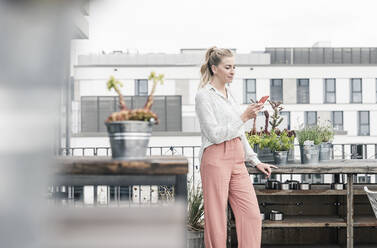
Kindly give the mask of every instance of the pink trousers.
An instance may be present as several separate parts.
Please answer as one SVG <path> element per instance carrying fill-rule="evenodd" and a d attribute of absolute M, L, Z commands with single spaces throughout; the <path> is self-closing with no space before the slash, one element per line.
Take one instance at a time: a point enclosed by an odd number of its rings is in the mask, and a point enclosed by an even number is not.
<path fill-rule="evenodd" d="M 261 219 L 260 210 L 252 183 L 244 163 L 244 150 L 240 138 L 234 138 L 234 139 L 210 146 L 204 150 L 200 168 L 203 191 L 204 203 L 204 220 L 205 224 L 204 231 L 205 248 L 225 248 L 227 235 L 227 207 L 228 199 L 235 217 L 236 228 L 238 244 L 238 248 L 260 248 L 261 244 Z"/>

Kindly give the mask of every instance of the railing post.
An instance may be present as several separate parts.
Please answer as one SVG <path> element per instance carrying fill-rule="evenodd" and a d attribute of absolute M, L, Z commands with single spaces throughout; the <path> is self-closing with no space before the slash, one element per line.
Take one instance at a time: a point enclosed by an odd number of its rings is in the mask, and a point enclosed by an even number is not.
<path fill-rule="evenodd" d="M 346 145 L 342 144 L 342 159 L 345 159 L 345 146 Z"/>
<path fill-rule="evenodd" d="M 354 232 L 353 228 L 354 224 L 354 219 L 353 221 L 354 213 L 353 194 L 353 174 L 347 174 L 347 248 L 353 248 L 353 237 Z"/>

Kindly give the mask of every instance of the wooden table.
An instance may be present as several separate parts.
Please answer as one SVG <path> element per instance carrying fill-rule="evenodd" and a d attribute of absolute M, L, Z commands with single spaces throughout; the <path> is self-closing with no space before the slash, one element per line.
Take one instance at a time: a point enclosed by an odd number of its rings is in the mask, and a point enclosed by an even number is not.
<path fill-rule="evenodd" d="M 66 185 L 73 186 L 92 185 L 125 186 L 136 185 L 175 185 L 175 193 L 176 199 L 187 202 L 187 184 L 188 162 L 187 158 L 180 156 L 152 156 L 142 160 L 113 160 L 107 156 L 83 157 L 75 157 L 59 157 L 51 170 L 54 185 Z"/>
<path fill-rule="evenodd" d="M 327 162 L 322 162 L 316 165 L 309 165 L 301 164 L 298 162 L 281 166 L 277 169 L 273 169 L 273 173 L 280 174 L 346 174 L 347 179 L 346 190 L 294 190 L 256 190 L 257 195 L 317 195 L 325 194 L 326 195 L 346 194 L 347 204 L 347 216 L 345 224 L 341 218 L 334 218 L 334 220 L 326 220 L 316 219 L 317 221 L 310 220 L 305 222 L 305 219 L 301 217 L 293 218 L 280 223 L 268 221 L 263 223 L 264 227 L 272 227 L 277 226 L 281 227 L 300 226 L 314 226 L 318 227 L 325 226 L 346 226 L 347 230 L 347 248 L 353 248 L 354 232 L 354 227 L 359 226 L 377 226 L 377 222 L 374 218 L 364 219 L 361 218 L 354 220 L 354 195 L 364 193 L 359 189 L 355 191 L 353 181 L 353 175 L 360 174 L 377 174 L 377 160 L 335 160 Z M 262 172 L 253 167 L 247 167 L 250 174 L 258 174 Z M 301 223 L 303 225 L 297 225 Z"/>

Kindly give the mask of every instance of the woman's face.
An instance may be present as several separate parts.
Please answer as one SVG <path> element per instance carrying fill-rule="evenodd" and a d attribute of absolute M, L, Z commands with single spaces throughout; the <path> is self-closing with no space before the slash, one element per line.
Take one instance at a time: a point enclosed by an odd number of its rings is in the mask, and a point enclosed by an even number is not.
<path fill-rule="evenodd" d="M 216 77 L 220 80 L 226 83 L 228 83 L 232 82 L 235 72 L 234 57 L 224 57 L 221 61 L 218 66 L 212 66 L 212 70 L 213 72 L 215 77 Z"/>

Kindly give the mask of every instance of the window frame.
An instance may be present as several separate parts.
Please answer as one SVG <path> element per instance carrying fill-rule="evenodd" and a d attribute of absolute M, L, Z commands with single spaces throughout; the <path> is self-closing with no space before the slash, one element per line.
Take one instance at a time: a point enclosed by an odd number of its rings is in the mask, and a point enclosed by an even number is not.
<path fill-rule="evenodd" d="M 370 111 L 358 111 L 358 136 L 370 136 Z M 368 113 L 368 124 L 361 124 L 361 113 L 364 112 Z M 366 135 L 362 135 L 361 132 L 361 126 L 368 126 L 368 133 Z"/>
<path fill-rule="evenodd" d="M 331 117 L 332 119 L 332 125 L 334 129 L 335 130 L 340 131 L 344 131 L 344 112 L 342 111 L 332 111 Z M 335 113 L 341 113 L 341 118 L 342 122 L 341 126 L 342 126 L 341 130 L 335 129 Z"/>
<path fill-rule="evenodd" d="M 270 79 L 270 100 L 273 101 L 279 101 L 283 103 L 283 79 L 277 78 L 273 78 L 275 79 Z M 281 82 L 281 87 L 280 85 L 281 91 L 281 100 L 279 99 L 274 99 L 272 92 L 272 88 L 277 86 L 274 86 L 275 81 L 279 81 L 278 80 Z"/>
<path fill-rule="evenodd" d="M 350 103 L 357 103 L 355 104 L 361 103 L 363 102 L 362 85 L 362 78 L 351 78 L 350 81 L 350 93 L 351 91 L 350 98 Z M 356 79 L 360 80 L 360 91 L 355 91 L 353 88 L 354 85 L 353 84 Z M 360 93 L 361 97 L 360 98 L 360 102 L 357 102 L 353 101 L 353 94 L 355 93 Z"/>
<path fill-rule="evenodd" d="M 296 103 L 299 104 L 310 104 L 310 79 L 308 78 L 299 78 L 298 80 L 297 78 L 296 85 Z M 308 98 L 307 96 L 308 102 L 299 102 L 299 87 L 303 87 L 304 86 L 300 86 L 301 80 L 307 80 L 308 84 Z"/>
<path fill-rule="evenodd" d="M 148 79 L 135 79 L 135 96 L 148 96 Z M 146 86 L 147 92 L 143 92 L 143 94 L 140 94 L 140 82 L 146 82 Z"/>
<path fill-rule="evenodd" d="M 335 104 L 336 102 L 336 78 L 325 78 L 324 81 L 324 103 L 329 104 Z M 331 79 L 332 81 L 333 79 L 334 85 L 334 91 L 328 91 L 327 89 L 327 85 Z M 328 95 L 330 94 L 334 94 L 334 102 L 332 102 L 328 100 Z"/>
<path fill-rule="evenodd" d="M 318 124 L 318 115 L 317 111 L 305 111 L 304 114 L 305 112 L 304 116 L 305 114 L 304 119 L 304 123 L 305 127 L 312 126 L 314 126 Z M 315 113 L 315 124 L 313 125 L 308 125 L 308 119 L 309 119 L 308 117 L 309 113 Z"/>
<path fill-rule="evenodd" d="M 247 78 L 249 79 L 244 79 L 244 90 L 243 99 L 244 97 L 243 102 L 244 104 L 248 104 L 250 103 L 250 99 L 247 98 L 248 94 L 254 94 L 254 100 L 257 101 L 259 100 L 256 97 L 256 79 L 252 78 Z M 249 91 L 248 88 L 248 83 L 249 81 L 254 82 L 254 87 L 255 91 Z"/>

